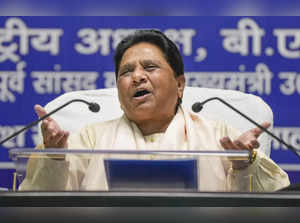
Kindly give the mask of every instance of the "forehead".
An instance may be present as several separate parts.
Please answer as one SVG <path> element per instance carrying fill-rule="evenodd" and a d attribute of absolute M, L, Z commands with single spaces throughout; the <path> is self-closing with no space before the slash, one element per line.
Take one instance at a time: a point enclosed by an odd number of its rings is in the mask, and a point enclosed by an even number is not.
<path fill-rule="evenodd" d="M 123 55 L 120 65 L 121 66 L 128 63 L 133 63 L 138 61 L 147 60 L 154 60 L 159 61 L 162 63 L 167 63 L 162 51 L 159 47 L 151 43 L 146 42 L 142 42 L 134 45 L 127 49 Z"/>

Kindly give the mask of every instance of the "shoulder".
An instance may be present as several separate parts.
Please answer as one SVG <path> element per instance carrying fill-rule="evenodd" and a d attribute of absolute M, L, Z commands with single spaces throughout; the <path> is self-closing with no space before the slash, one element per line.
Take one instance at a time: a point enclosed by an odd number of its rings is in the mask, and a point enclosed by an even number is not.
<path fill-rule="evenodd" d="M 88 148 L 94 148 L 98 144 L 96 143 L 100 141 L 106 136 L 110 136 L 114 134 L 116 127 L 117 129 L 118 124 L 122 118 L 123 117 L 111 120 L 90 124 L 89 124 L 84 127 L 78 132 L 74 134 L 71 135 L 68 142 L 71 147 Z"/>
<path fill-rule="evenodd" d="M 96 132 L 94 131 L 100 132 L 107 131 L 107 130 L 112 128 L 118 125 L 120 122 L 122 118 L 123 117 L 120 117 L 118 118 L 106 121 L 98 122 L 86 125 L 81 131 L 92 132 Z"/>
<path fill-rule="evenodd" d="M 235 138 L 239 136 L 240 135 L 240 131 L 234 128 L 227 124 L 225 120 L 212 119 L 209 117 L 204 115 L 198 114 L 192 113 L 194 112 L 189 112 L 189 115 L 194 123 L 196 125 L 198 129 L 202 130 L 211 131 L 219 137 L 229 136 L 233 138 Z"/>
<path fill-rule="evenodd" d="M 207 116 L 201 114 L 197 114 L 189 111 L 188 113 L 191 119 L 195 124 L 199 125 L 203 125 L 208 126 L 214 128 L 223 128 L 227 126 L 227 125 L 224 120 L 213 119 Z"/>

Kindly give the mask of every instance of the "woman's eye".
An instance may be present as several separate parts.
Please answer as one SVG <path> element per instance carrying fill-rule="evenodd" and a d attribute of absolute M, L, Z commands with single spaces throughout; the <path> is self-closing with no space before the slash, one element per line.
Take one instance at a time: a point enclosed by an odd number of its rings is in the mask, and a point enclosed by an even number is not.
<path fill-rule="evenodd" d="M 144 68 L 147 70 L 153 70 L 157 68 L 155 65 L 149 65 Z"/>
<path fill-rule="evenodd" d="M 129 73 L 129 71 L 128 70 L 120 72 L 119 76 L 123 76 Z"/>

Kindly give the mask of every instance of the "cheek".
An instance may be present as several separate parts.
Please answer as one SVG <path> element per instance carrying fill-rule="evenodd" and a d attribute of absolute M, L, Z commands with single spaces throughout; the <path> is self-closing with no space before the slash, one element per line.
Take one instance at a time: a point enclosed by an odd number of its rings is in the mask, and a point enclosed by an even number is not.
<path fill-rule="evenodd" d="M 129 94 L 128 93 L 128 88 L 126 84 L 126 82 L 125 84 L 123 80 L 122 82 L 118 82 L 117 86 L 118 90 L 118 95 L 120 102 L 125 100 L 125 99 L 129 97 L 125 95 Z"/>
<path fill-rule="evenodd" d="M 173 80 L 175 79 L 170 78 L 166 78 L 158 82 L 159 85 L 161 89 L 164 93 L 165 94 L 170 96 L 175 95 L 177 96 L 177 82 Z"/>
<path fill-rule="evenodd" d="M 130 81 L 124 78 L 122 80 L 118 80 L 117 85 L 118 91 L 122 93 L 123 94 L 127 93 L 130 85 Z"/>
<path fill-rule="evenodd" d="M 122 110 L 127 110 L 126 107 L 127 109 L 128 102 L 126 101 L 128 97 L 127 98 L 125 94 L 124 96 L 124 91 L 122 91 L 118 86 L 118 96 L 120 104 L 120 106 Z"/>

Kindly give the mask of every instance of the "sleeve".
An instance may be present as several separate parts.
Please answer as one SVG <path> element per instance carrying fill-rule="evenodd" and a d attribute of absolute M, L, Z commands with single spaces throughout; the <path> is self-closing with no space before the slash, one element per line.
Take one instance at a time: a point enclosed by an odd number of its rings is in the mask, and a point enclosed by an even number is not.
<path fill-rule="evenodd" d="M 268 157 L 258 148 L 256 158 L 254 162 L 244 169 L 238 170 L 233 169 L 230 164 L 227 174 L 227 179 L 230 191 L 241 191 L 264 192 L 270 192 L 278 190 L 289 185 L 290 183 L 288 176 L 277 164 Z M 239 131 L 227 125 L 223 122 L 217 122 L 216 125 L 219 131 L 218 135 L 219 139 L 225 136 L 227 136 L 234 140 L 242 134 Z"/>
<path fill-rule="evenodd" d="M 18 190 L 45 191 L 61 191 L 80 190 L 80 186 L 83 179 L 89 163 L 89 160 L 75 155 L 67 155 L 65 160 L 57 160 L 49 158 L 36 158 L 33 156 L 28 159 L 26 170 L 26 177 L 20 185 Z M 77 134 L 71 135 L 68 141 L 68 149 L 93 149 L 93 145 L 89 131 L 88 126 L 81 131 Z M 40 145 L 35 149 L 44 149 L 44 145 Z"/>
<path fill-rule="evenodd" d="M 28 160 L 27 167 L 26 176 L 20 185 L 18 190 L 25 191 L 51 191 L 66 190 L 67 181 L 68 177 L 68 173 L 69 163 L 65 161 L 60 161 L 56 160 L 43 158 L 44 159 L 38 158 L 32 158 L 32 157 Z"/>
<path fill-rule="evenodd" d="M 272 192 L 288 186 L 290 183 L 287 173 L 282 170 L 279 166 L 262 152 L 257 151 L 257 156 L 254 162 L 249 166 L 245 169 L 239 170 L 235 170 L 231 168 L 228 173 L 228 180 L 232 191 L 239 191 L 262 192 Z"/>

